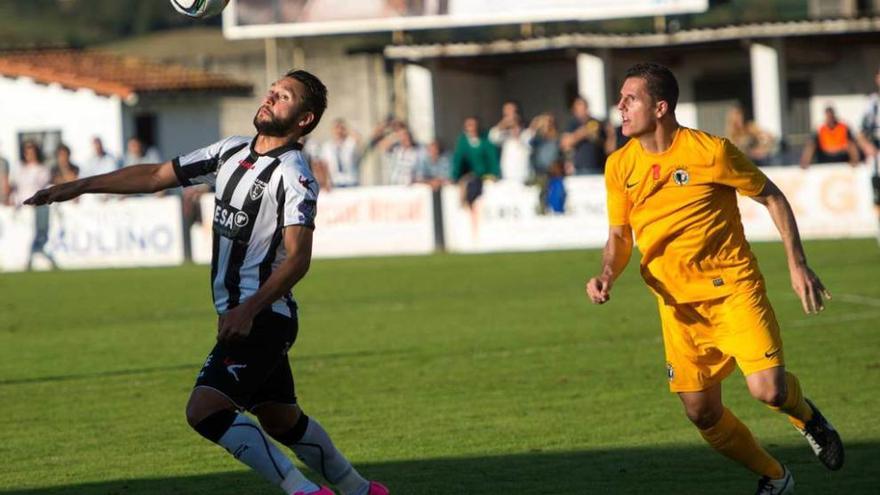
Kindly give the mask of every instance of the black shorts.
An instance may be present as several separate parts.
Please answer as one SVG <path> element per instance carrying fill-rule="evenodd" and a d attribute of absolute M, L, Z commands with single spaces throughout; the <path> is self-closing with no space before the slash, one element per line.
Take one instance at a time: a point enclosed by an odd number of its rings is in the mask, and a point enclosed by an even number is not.
<path fill-rule="evenodd" d="M 287 352 L 296 339 L 298 328 L 298 319 L 284 316 L 267 310 L 257 315 L 254 319 L 250 334 L 245 340 L 231 344 L 218 343 L 214 346 L 196 380 L 195 387 L 207 387 L 217 390 L 233 401 L 240 409 L 249 410 L 262 403 L 271 402 L 296 404 L 295 387 Z"/>

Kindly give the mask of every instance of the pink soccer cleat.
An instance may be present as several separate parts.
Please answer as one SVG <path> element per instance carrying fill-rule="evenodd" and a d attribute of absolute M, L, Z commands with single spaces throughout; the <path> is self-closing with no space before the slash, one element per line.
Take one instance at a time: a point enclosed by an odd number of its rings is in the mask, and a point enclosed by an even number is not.
<path fill-rule="evenodd" d="M 371 480 L 368 495 L 389 495 L 390 493 L 387 487 L 386 487 L 380 483 Z"/>
<path fill-rule="evenodd" d="M 297 491 L 292 495 L 336 495 L 333 491 L 326 487 L 322 487 L 317 491 L 307 493 L 302 491 Z"/>

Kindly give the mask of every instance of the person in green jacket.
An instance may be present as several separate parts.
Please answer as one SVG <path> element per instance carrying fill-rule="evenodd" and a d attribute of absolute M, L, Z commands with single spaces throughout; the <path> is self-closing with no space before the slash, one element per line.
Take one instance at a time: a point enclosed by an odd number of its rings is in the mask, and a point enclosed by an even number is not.
<path fill-rule="evenodd" d="M 463 131 L 459 136 L 454 151 L 451 175 L 453 180 L 464 184 L 464 200 L 470 206 L 481 195 L 483 180 L 498 178 L 500 174 L 500 166 L 498 148 L 489 141 L 487 135 L 480 131 L 478 117 L 469 117 L 464 120 Z"/>

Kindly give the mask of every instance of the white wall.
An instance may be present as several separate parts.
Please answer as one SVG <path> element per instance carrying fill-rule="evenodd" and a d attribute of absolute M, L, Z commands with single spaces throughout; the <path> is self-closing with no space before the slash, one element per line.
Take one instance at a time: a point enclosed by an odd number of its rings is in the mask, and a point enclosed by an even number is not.
<path fill-rule="evenodd" d="M 164 96 L 166 97 L 143 98 L 135 107 L 125 107 L 124 111 L 127 133 L 125 137 L 130 137 L 134 129 L 134 117 L 141 112 L 155 113 L 157 117 L 157 147 L 163 160 L 169 159 L 215 142 L 226 136 L 221 135 L 221 107 L 219 98 L 206 96 Z"/>
<path fill-rule="evenodd" d="M 71 149 L 73 161 L 78 164 L 92 156 L 92 136 L 101 136 L 106 150 L 118 157 L 123 149 L 122 122 L 122 104 L 119 98 L 100 96 L 89 90 L 69 90 L 56 85 L 37 84 L 28 78 L 0 78 L 0 150 L 0 154 L 10 160 L 12 168 L 16 171 L 19 161 L 17 140 L 18 132 L 61 130 L 62 139 Z"/>

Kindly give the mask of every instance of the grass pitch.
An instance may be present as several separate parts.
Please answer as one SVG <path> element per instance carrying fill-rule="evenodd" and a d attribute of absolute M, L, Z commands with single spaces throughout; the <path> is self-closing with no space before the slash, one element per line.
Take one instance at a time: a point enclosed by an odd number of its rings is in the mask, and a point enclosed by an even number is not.
<path fill-rule="evenodd" d="M 324 424 L 339 446 L 364 474 L 387 483 L 395 495 L 545 493 L 743 494 L 754 490 L 755 477 L 710 450 L 685 418 L 677 399 L 667 391 L 661 337 L 654 303 L 632 263 L 614 289 L 610 304 L 591 306 L 583 294 L 583 281 L 599 267 L 598 250 L 539 253 L 314 261 L 311 273 L 295 291 L 301 306 L 300 335 L 291 355 L 301 406 Z M 0 275 L 0 493 L 39 495 L 271 494 L 280 492 L 186 427 L 183 410 L 191 385 L 211 345 L 216 327 L 205 266 L 162 269 L 86 271 Z M 799 493 L 876 493 L 880 475 L 880 396 L 880 251 L 873 240 L 808 242 L 808 259 L 835 296 L 822 316 L 807 317 L 791 290 L 781 244 L 754 245 L 783 329 L 788 367 L 799 376 L 806 392 L 839 428 L 847 446 L 847 464 L 841 472 L 827 473 L 786 420 L 749 398 L 740 373 L 725 381 L 725 399 L 768 449 L 792 468 Z"/>

